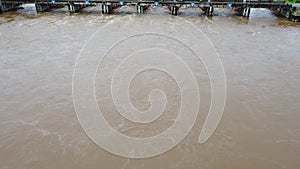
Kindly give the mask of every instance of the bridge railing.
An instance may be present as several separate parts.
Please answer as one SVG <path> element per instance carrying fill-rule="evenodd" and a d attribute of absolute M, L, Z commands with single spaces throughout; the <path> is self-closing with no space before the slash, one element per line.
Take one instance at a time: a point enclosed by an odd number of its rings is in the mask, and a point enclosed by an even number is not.
<path fill-rule="evenodd" d="M 88 0 L 91 2 L 95 2 L 99 3 L 107 1 L 118 2 L 127 2 L 125 3 L 133 2 L 131 3 L 138 2 L 163 2 L 178 2 L 176 3 L 185 2 L 191 2 L 198 3 L 211 1 L 210 2 L 248 2 L 260 2 L 264 3 L 273 2 L 287 2 L 284 0 L 175 0 L 177 1 L 171 0 Z M 52 2 L 53 0 L 0 0 L 3 2 L 41 2 Z M 83 2 L 86 0 L 54 0 L 56 2 Z"/>

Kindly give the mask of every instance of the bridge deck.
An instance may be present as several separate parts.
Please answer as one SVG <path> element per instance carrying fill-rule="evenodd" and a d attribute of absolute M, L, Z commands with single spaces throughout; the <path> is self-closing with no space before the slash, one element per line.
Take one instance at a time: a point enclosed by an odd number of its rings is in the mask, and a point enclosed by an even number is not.
<path fill-rule="evenodd" d="M 196 5 L 206 4 L 208 3 L 214 5 L 215 5 L 238 4 L 258 6 L 259 5 L 264 5 L 262 6 L 269 5 L 278 5 L 276 6 L 286 5 L 286 2 L 279 1 L 265 0 L 245 0 L 247 1 L 239 0 L 213 0 L 207 1 L 209 0 L 197 1 L 172 1 L 168 0 L 164 1 L 156 1 L 148 0 L 150 1 L 144 0 L 143 1 L 137 0 L 89 0 L 87 1 L 90 3 L 104 3 L 102 2 L 118 3 L 122 2 L 125 4 L 134 4 L 139 3 L 150 4 L 154 4 L 154 2 L 159 2 L 160 5 L 165 5 L 177 3 L 175 4 L 189 4 L 193 3 Z M 5 3 L 50 3 L 53 1 L 51 0 L 0 0 L 0 2 Z M 55 1 L 57 4 L 62 3 L 84 3 L 88 0 L 56 0 Z"/>
<path fill-rule="evenodd" d="M 186 0 L 188 1 L 180 0 L 141 0 L 0 0 L 0 12 L 2 12 L 10 10 L 21 4 L 32 3 L 36 4 L 36 8 L 38 12 L 46 11 L 47 10 L 55 5 L 67 5 L 70 12 L 78 12 L 82 8 L 86 6 L 91 5 L 102 4 L 102 13 L 109 13 L 114 9 L 124 5 L 133 5 L 137 6 L 137 13 L 143 13 L 148 8 L 144 6 L 168 6 L 170 11 L 172 15 L 177 15 L 177 12 L 181 5 L 185 5 L 193 7 L 200 7 L 204 11 L 207 16 L 213 16 L 213 8 L 227 8 L 227 7 L 235 9 L 238 13 L 245 17 L 250 17 L 250 8 L 262 8 L 275 9 L 288 18 L 299 18 L 298 13 L 299 8 L 295 9 L 292 5 L 282 1 L 278 0 L 199 0 Z"/>
<path fill-rule="evenodd" d="M 234 6 L 246 6 L 252 8 L 267 8 L 271 9 L 278 8 L 286 7 L 290 7 L 292 6 L 284 2 L 278 1 L 261 0 L 259 1 L 250 1 L 234 0 L 224 1 L 216 0 L 218 1 L 211 0 L 210 2 L 206 0 L 201 1 L 175 1 L 177 2 L 166 0 L 168 1 L 159 1 L 158 0 L 159 5 L 166 6 L 175 4 L 180 5 L 189 5 L 192 3 L 197 7 L 205 5 L 218 6 L 218 7 L 222 6 L 226 7 L 228 4 L 232 4 Z M 88 1 L 90 5 L 91 4 L 101 4 L 105 2 L 113 3 L 114 4 L 118 4 L 122 2 L 126 5 L 145 4 L 149 5 L 153 5 L 153 4 L 158 1 L 144 1 L 135 0 L 131 1 L 125 0 L 126 1 L 118 0 L 106 0 L 108 1 L 101 0 L 55 0 L 56 5 L 57 4 L 67 4 L 71 3 L 84 4 Z M 17 4 L 34 3 L 40 3 L 51 4 L 53 0 L 2 0 L 2 3 L 13 3 Z"/>

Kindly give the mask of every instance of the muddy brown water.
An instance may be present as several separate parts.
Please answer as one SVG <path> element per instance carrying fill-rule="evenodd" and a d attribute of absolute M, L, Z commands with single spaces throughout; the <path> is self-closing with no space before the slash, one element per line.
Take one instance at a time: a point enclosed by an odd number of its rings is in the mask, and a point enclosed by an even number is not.
<path fill-rule="evenodd" d="M 300 103 L 300 30 L 299 23 L 294 23 L 276 16 L 268 10 L 260 9 L 253 10 L 249 19 L 237 16 L 231 11 L 222 9 L 216 10 L 216 16 L 208 18 L 193 9 L 183 9 L 181 15 L 175 17 L 168 14 L 166 10 L 150 10 L 147 15 L 137 15 L 133 13 L 134 9 L 126 8 L 110 15 L 103 15 L 92 10 L 81 14 L 70 14 L 62 12 L 35 14 L 30 5 L 28 9 L 0 14 L 0 168 L 4 169 L 31 168 L 44 169 L 83 168 L 137 168 L 150 169 L 154 168 L 229 169 L 268 169 L 286 168 L 295 169 L 300 168 Z M 77 118 L 72 99 L 72 76 L 76 59 L 82 47 L 93 33 L 111 21 L 118 21 L 117 25 L 125 25 L 138 19 L 144 24 L 138 26 L 146 26 L 152 22 L 158 23 L 162 26 L 178 22 L 178 17 L 193 23 L 207 35 L 214 45 L 223 64 L 227 81 L 227 97 L 223 117 L 216 131 L 206 143 L 198 144 L 198 137 L 210 104 L 210 91 L 208 75 L 201 64 L 196 61 L 194 67 L 198 67 L 198 72 L 193 72 L 200 78 L 199 82 L 201 98 L 201 106 L 196 123 L 187 137 L 174 148 L 167 152 L 155 157 L 142 159 L 132 159 L 116 156 L 100 148 L 86 135 Z M 122 121 L 111 101 L 108 89 L 110 82 L 96 84 L 96 96 L 104 98 L 101 105 L 105 116 L 118 131 L 133 137 L 147 137 L 161 132 L 172 124 L 172 120 L 178 111 L 180 99 L 175 81 L 166 74 L 157 70 L 142 73 L 133 80 L 130 92 L 133 105 L 142 110 L 146 110 L 149 106 L 147 95 L 153 88 L 161 86 L 170 96 L 165 113 L 160 119 L 149 126 L 143 125 L 136 127 L 132 123 Z M 112 30 L 120 28 L 115 26 L 107 36 L 116 36 Z M 96 81 L 102 79 L 101 74 L 97 74 Z M 126 49 L 130 49 L 132 44 L 127 44 Z M 112 58 L 106 62 L 115 62 Z M 197 43 L 197 39 L 192 40 Z"/>

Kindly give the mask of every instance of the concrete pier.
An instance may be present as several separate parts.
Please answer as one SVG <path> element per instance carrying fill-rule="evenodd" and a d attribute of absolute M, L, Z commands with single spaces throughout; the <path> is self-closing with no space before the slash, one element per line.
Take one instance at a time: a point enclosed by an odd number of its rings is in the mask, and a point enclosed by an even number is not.
<path fill-rule="evenodd" d="M 249 17 L 250 15 L 251 8 L 249 7 L 242 7 L 238 8 L 238 14 L 244 17 Z"/>
<path fill-rule="evenodd" d="M 214 7 L 213 6 L 209 6 L 205 8 L 205 12 L 206 16 L 213 16 Z"/>
<path fill-rule="evenodd" d="M 68 6 L 68 8 L 69 12 L 73 13 L 78 12 L 82 9 L 82 5 L 80 4 L 69 3 Z"/>
<path fill-rule="evenodd" d="M 178 11 L 180 7 L 180 5 L 179 5 L 173 4 L 175 5 L 171 5 L 170 8 L 171 15 L 177 15 L 178 13 Z"/>
<path fill-rule="evenodd" d="M 0 0 L 0 12 L 4 12 L 8 11 L 15 10 L 17 9 L 20 4 L 21 6 L 21 3 L 17 3 L 3 2 Z"/>
<path fill-rule="evenodd" d="M 246 7 L 242 9 L 244 10 L 243 11 L 242 16 L 245 17 L 249 17 L 250 15 L 251 8 L 250 7 Z"/>
<path fill-rule="evenodd" d="M 36 11 L 39 12 L 43 12 L 49 10 L 51 7 L 51 5 L 46 3 L 35 3 Z"/>
<path fill-rule="evenodd" d="M 287 8 L 282 8 L 278 9 L 279 13 L 285 17 L 289 19 L 293 18 L 292 17 L 291 12 L 291 10 Z"/>
<path fill-rule="evenodd" d="M 141 4 L 139 3 L 136 5 L 137 13 L 142 14 L 146 11 L 144 10 L 147 10 L 148 7 L 147 4 Z"/>
<path fill-rule="evenodd" d="M 102 12 L 103 14 L 107 14 L 111 12 L 113 8 L 112 7 L 112 3 L 108 2 L 104 2 L 103 4 L 102 2 Z"/>

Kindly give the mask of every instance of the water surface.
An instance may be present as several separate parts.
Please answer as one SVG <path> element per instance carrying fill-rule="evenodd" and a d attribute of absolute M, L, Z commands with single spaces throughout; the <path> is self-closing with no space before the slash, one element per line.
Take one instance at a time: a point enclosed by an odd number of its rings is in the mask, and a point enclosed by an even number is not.
<path fill-rule="evenodd" d="M 74 168 L 141 168 L 145 169 L 156 168 L 204 168 L 209 169 L 268 168 L 272 169 L 283 168 L 295 169 L 300 167 L 300 108 L 299 104 L 300 96 L 300 47 L 300 30 L 299 23 L 294 23 L 276 16 L 268 10 L 260 9 L 253 10 L 249 19 L 236 16 L 233 11 L 222 9 L 216 10 L 214 18 L 207 18 L 199 10 L 183 9 L 178 17 L 170 16 L 165 9 L 155 9 L 148 11 L 148 15 L 135 15 L 134 8 L 126 7 L 110 15 L 102 15 L 93 8 L 82 14 L 68 14 L 62 10 L 54 13 L 35 14 L 32 9 L 28 9 L 0 14 L 0 152 L 0 168 Z M 201 99 L 201 106 L 196 124 L 188 136 L 175 148 L 159 156 L 145 159 L 129 159 L 116 156 L 103 150 L 87 137 L 80 125 L 74 109 L 72 97 L 72 76 L 75 62 L 80 50 L 91 35 L 97 30 L 111 21 L 118 21 L 119 27 L 113 27 L 118 29 L 126 24 L 130 29 L 130 23 L 135 23 L 142 28 L 152 23 L 160 23 L 163 30 L 164 25 L 173 25 L 176 30 L 177 17 L 191 22 L 205 33 L 214 44 L 224 66 L 227 82 L 227 100 L 222 120 L 213 136 L 204 144 L 198 144 L 198 137 L 210 104 L 210 92 L 208 74 L 198 60 L 190 58 L 199 81 Z M 96 95 L 104 99 L 103 109 L 111 124 L 122 133 L 137 137 L 143 137 L 159 133 L 172 124 L 172 120 L 178 109 L 179 97 L 171 97 L 164 116 L 149 127 L 145 126 L 135 127 L 121 119 L 110 101 L 108 90 L 110 83 L 102 80 L 101 74 L 97 74 Z M 160 71 L 150 71 L 141 74 L 134 79 L 130 90 L 133 104 L 142 111 L 149 107 L 146 97 L 151 88 L 161 86 L 172 96 L 179 96 L 178 88 L 172 78 Z M 201 47 L 201 40 L 190 38 Z M 112 57 L 107 64 L 115 64 Z M 124 49 L 130 49 L 132 44 L 127 44 Z M 107 36 L 116 36 L 112 30 Z M 107 66 L 108 71 L 113 71 Z"/>

